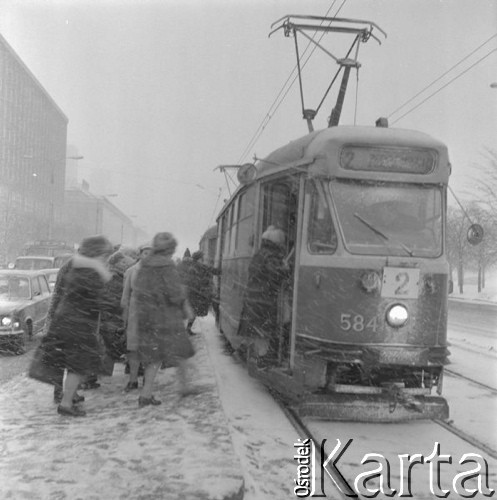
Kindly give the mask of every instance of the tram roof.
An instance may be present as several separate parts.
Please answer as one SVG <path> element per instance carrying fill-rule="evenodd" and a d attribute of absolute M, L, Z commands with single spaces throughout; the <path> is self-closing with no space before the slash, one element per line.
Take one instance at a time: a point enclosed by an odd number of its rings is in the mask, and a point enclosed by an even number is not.
<path fill-rule="evenodd" d="M 294 140 L 271 153 L 257 163 L 257 179 L 279 171 L 283 165 L 288 166 L 305 159 L 312 159 L 318 157 L 330 157 L 338 154 L 342 146 L 349 144 L 367 144 L 373 146 L 398 146 L 432 148 L 438 151 L 441 162 L 445 159 L 448 165 L 448 156 L 446 144 L 423 132 L 412 130 L 370 126 L 336 126 L 312 132 L 303 137 Z"/>
<path fill-rule="evenodd" d="M 444 143 L 423 132 L 405 129 L 370 126 L 336 126 L 312 132 L 292 141 L 274 151 L 256 163 L 257 174 L 255 179 L 260 179 L 293 167 L 298 168 L 309 168 L 311 164 L 315 166 L 319 163 L 326 166 L 332 158 L 337 160 L 342 147 L 346 145 L 397 146 L 434 149 L 438 152 L 439 162 L 442 171 L 430 177 L 432 182 L 447 182 L 450 172 L 450 168 L 447 147 Z M 245 186 L 240 184 L 220 211 L 217 217 L 221 216 Z M 388 172 L 374 172 L 378 179 L 390 179 L 392 175 Z M 369 172 L 355 172 L 354 177 L 370 176 Z M 415 178 L 416 174 L 411 175 Z"/>

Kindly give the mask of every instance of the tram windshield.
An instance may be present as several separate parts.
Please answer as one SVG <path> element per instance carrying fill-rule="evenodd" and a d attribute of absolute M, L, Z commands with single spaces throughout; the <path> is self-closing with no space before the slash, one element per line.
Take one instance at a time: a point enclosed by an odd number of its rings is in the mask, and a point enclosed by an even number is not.
<path fill-rule="evenodd" d="M 344 180 L 335 180 L 330 183 L 331 192 L 336 207 L 339 223 L 343 234 L 345 246 L 349 252 L 354 254 L 429 257 L 433 258 L 442 255 L 442 194 L 440 187 L 413 184 L 378 183 Z"/>

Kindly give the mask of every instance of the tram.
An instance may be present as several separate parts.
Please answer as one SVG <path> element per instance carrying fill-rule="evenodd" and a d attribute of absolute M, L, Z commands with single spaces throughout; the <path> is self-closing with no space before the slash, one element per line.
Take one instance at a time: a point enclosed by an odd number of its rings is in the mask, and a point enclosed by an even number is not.
<path fill-rule="evenodd" d="M 250 260 L 260 245 L 262 233 L 272 224 L 286 233 L 286 254 L 292 273 L 280 292 L 278 319 L 279 357 L 275 366 L 259 369 L 253 360 L 248 359 L 250 373 L 266 382 L 296 405 L 300 413 L 337 420 L 382 421 L 448 417 L 448 404 L 442 396 L 443 370 L 448 358 L 447 329 L 448 266 L 445 240 L 448 179 L 451 171 L 447 149 L 443 143 L 421 132 L 377 126 L 337 126 L 313 132 L 275 151 L 255 164 L 246 165 L 240 170 L 242 182 L 220 213 L 217 220 L 216 266 L 220 268 L 218 321 L 220 329 L 236 350 L 248 340 L 238 334 Z"/>
<path fill-rule="evenodd" d="M 310 133 L 280 148 L 254 164 L 245 164 L 238 169 L 239 185 L 217 217 L 217 240 L 215 264 L 220 270 L 217 319 L 219 327 L 234 349 L 247 350 L 248 372 L 263 381 L 291 403 L 301 415 L 338 420 L 385 422 L 425 418 L 449 418 L 448 404 L 442 396 L 444 365 L 448 362 L 447 323 L 449 276 L 446 241 L 447 192 L 451 168 L 446 145 L 422 132 L 388 127 L 388 120 L 380 117 L 374 126 L 344 126 L 339 123 L 350 71 L 361 67 L 357 57 L 360 44 L 387 34 L 370 21 L 312 16 L 285 16 L 271 26 L 295 40 L 303 117 L 307 122 Z M 276 327 L 272 334 L 279 353 L 273 365 L 260 365 L 252 354 L 253 346 L 240 327 L 250 261 L 261 245 L 262 235 L 271 226 L 282 230 L 286 236 L 285 249 L 290 275 L 279 290 Z M 354 38 L 344 57 L 339 57 L 306 35 L 340 66 L 330 86 L 342 71 L 342 82 L 326 129 L 315 130 L 312 123 L 323 100 L 316 110 L 305 108 L 298 36 L 310 30 Z M 478 244 L 483 234 L 480 226 L 473 225 L 468 232 L 469 243 Z"/>

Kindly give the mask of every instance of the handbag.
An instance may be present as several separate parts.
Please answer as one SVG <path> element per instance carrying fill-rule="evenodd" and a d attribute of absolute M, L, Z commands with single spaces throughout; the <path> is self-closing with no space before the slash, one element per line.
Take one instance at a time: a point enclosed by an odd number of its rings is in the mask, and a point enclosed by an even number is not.
<path fill-rule="evenodd" d="M 64 376 L 64 368 L 50 361 L 42 345 L 40 345 L 36 348 L 28 373 L 28 377 L 47 384 L 56 385 L 61 384 Z"/>

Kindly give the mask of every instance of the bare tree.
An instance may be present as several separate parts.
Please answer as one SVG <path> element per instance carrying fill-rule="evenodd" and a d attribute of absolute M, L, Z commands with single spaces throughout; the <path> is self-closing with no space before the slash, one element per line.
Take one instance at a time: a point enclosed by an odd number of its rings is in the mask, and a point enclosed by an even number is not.
<path fill-rule="evenodd" d="M 489 148 L 486 148 L 483 153 L 484 161 L 477 164 L 479 176 L 475 180 L 478 198 L 478 204 L 483 207 L 484 207 L 495 216 L 497 216 L 497 151 Z"/>
<path fill-rule="evenodd" d="M 446 237 L 447 245 L 447 255 L 450 267 L 449 271 L 451 280 L 453 280 L 453 269 L 456 269 L 459 289 L 459 293 L 463 294 L 464 278 L 464 269 L 468 254 L 468 244 L 466 239 L 468 224 L 467 218 L 463 211 L 459 208 L 449 207 L 447 218 L 447 233 Z"/>

